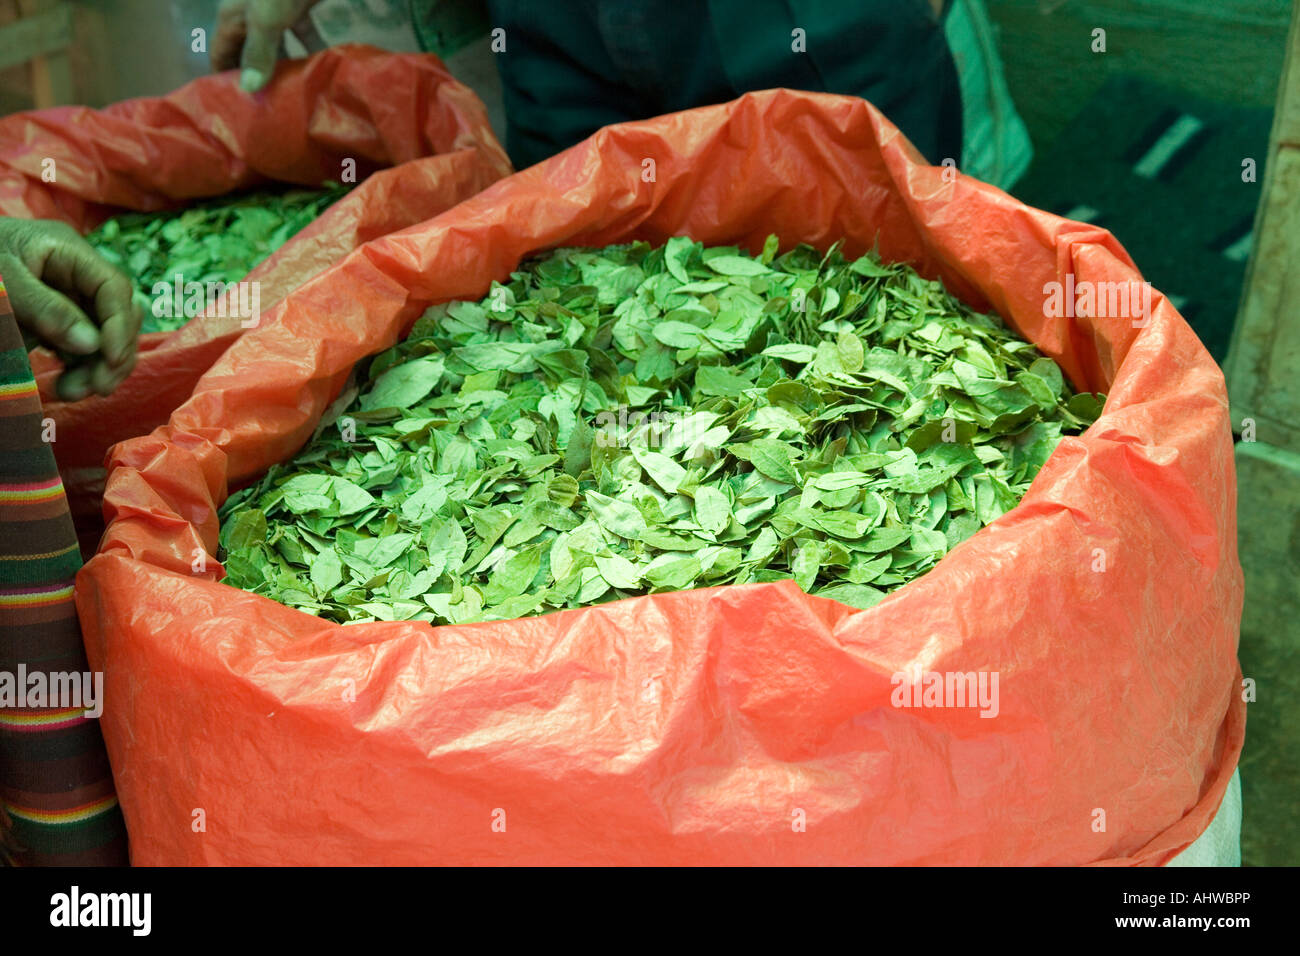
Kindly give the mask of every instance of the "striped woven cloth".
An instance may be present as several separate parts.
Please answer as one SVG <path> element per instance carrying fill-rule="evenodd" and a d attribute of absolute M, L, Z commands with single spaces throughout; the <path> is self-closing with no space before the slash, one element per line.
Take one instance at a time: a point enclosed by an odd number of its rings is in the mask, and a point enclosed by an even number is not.
<path fill-rule="evenodd" d="M 0 279 L 0 859 L 18 865 L 125 865 L 126 835 L 98 722 L 87 714 L 87 691 L 94 693 L 73 599 L 73 579 L 81 563 L 77 540 L 49 441 L 41 406 L 22 337 Z"/>

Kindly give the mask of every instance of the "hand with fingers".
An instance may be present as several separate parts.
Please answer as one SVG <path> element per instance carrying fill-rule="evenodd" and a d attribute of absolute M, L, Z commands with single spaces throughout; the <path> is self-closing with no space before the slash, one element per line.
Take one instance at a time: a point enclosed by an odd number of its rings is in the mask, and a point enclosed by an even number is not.
<path fill-rule="evenodd" d="M 255 92 L 261 89 L 271 77 L 277 57 L 279 44 L 285 30 L 291 28 L 319 0 L 223 0 L 219 8 L 217 26 L 211 49 L 211 61 L 214 70 L 241 68 L 240 85 L 246 92 Z"/>
<path fill-rule="evenodd" d="M 72 227 L 58 221 L 0 218 L 0 273 L 16 318 L 29 345 L 43 345 L 60 354 L 67 366 L 57 383 L 58 396 L 64 401 L 77 401 L 92 393 L 108 395 L 130 374 L 136 360 L 136 341 L 142 317 L 129 279 L 101 257 Z"/>

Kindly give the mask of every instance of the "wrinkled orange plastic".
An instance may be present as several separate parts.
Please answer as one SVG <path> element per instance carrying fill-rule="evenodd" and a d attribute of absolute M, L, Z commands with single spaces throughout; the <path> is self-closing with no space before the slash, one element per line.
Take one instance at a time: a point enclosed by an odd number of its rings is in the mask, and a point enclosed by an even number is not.
<path fill-rule="evenodd" d="M 247 276 L 259 282 L 263 309 L 361 243 L 436 215 L 513 171 L 477 97 L 431 55 L 393 54 L 360 45 L 330 49 L 305 60 L 282 62 L 269 89 L 253 97 L 239 90 L 237 71 L 197 79 L 164 97 L 128 100 L 100 110 L 72 106 L 0 117 L 0 215 L 63 220 L 84 232 L 122 210 L 156 210 L 274 182 L 315 185 L 340 179 L 345 158 L 355 160 L 358 186 Z M 206 316 L 175 332 L 142 335 L 136 370 L 112 395 L 66 404 L 54 398 L 54 384 L 63 366 L 45 349 L 32 353 L 46 415 L 54 420 L 56 455 L 78 524 L 93 545 L 98 538 L 105 455 L 115 442 L 150 432 L 189 396 L 200 377 L 242 331 L 239 318 Z M 42 177 L 52 168 L 53 183 Z"/>
<path fill-rule="evenodd" d="M 77 600 L 93 666 L 107 673 L 104 729 L 137 864 L 336 864 L 611 863 L 642 864 L 1162 864 L 1193 841 L 1216 812 L 1242 746 L 1244 719 L 1236 646 L 1243 588 L 1235 547 L 1235 479 L 1224 380 L 1208 353 L 1163 295 L 1144 329 L 1127 320 L 1045 318 L 1042 286 L 1072 270 L 1080 280 L 1138 280 L 1138 271 L 1108 232 L 1032 209 L 987 185 L 928 166 L 889 122 L 861 99 L 770 90 L 731 103 L 605 129 L 561 155 L 500 182 L 435 219 L 366 244 L 288 296 L 265 324 L 234 343 L 165 426 L 112 452 L 104 548 L 78 576 Z M 216 507 L 234 487 L 298 450 L 357 360 L 395 343 L 432 301 L 480 297 L 528 254 L 548 247 L 688 235 L 709 244 L 738 243 L 756 251 L 768 233 L 857 254 L 877 243 L 885 259 L 909 261 L 977 306 L 991 305 L 1063 366 L 1076 386 L 1110 393 L 1103 416 L 1084 435 L 1064 439 L 1020 505 L 958 547 L 933 570 L 866 612 L 802 593 L 791 581 L 656 595 L 516 621 L 440 627 L 408 622 L 339 627 L 218 582 Z M 917 665 L 928 671 L 998 671 L 1000 714 L 989 720 L 975 710 L 891 707 L 892 675 Z"/>

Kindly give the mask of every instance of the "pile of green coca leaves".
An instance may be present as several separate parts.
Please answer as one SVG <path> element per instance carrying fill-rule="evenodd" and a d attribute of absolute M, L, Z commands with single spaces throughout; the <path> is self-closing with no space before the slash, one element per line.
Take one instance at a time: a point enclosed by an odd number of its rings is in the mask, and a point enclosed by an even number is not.
<path fill-rule="evenodd" d="M 560 249 L 526 263 L 480 303 L 454 302 L 430 308 L 403 342 L 373 358 L 330 410 L 306 450 L 231 497 L 221 512 L 226 582 L 333 621 L 417 620 L 441 623 L 506 619 L 648 593 L 793 578 L 803 590 L 863 608 L 933 567 L 949 550 L 1016 504 L 1063 434 L 1081 431 L 1099 415 L 1102 396 L 1071 393 L 1057 365 L 990 315 L 977 314 L 909 267 L 800 246 L 780 256 L 773 236 L 758 258 L 678 237 L 657 249 L 640 242 L 601 249 Z"/>
<path fill-rule="evenodd" d="M 196 204 L 182 211 L 165 213 L 126 213 L 107 220 L 85 238 L 102 256 L 133 279 L 144 316 L 142 332 L 172 331 L 189 321 L 186 314 L 158 316 L 151 307 L 156 282 L 171 285 L 179 273 L 185 283 L 238 282 L 346 192 L 349 186 L 334 184 L 322 189 L 261 190 Z"/>

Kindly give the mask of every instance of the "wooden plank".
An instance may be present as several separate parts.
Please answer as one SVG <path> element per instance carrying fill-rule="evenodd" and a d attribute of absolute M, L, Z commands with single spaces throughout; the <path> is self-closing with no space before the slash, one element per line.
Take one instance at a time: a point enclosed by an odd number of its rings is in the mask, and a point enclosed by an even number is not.
<path fill-rule="evenodd" d="M 1254 422 L 1257 439 L 1290 451 L 1300 452 L 1300 325 L 1294 317 L 1300 294 L 1293 265 L 1300 260 L 1300 16 L 1294 5 L 1286 61 L 1283 69 L 1254 232 L 1254 246 L 1244 282 L 1242 299 L 1225 368 L 1234 430 L 1242 431 L 1246 418 Z"/>
<path fill-rule="evenodd" d="M 72 5 L 62 0 L 19 0 L 19 8 L 26 16 L 16 26 L 27 20 L 56 19 L 60 22 L 66 21 L 66 41 L 56 48 L 30 53 L 34 103 L 37 109 L 72 103 L 75 98 L 70 60 L 65 50 L 71 44 L 72 32 Z"/>
<path fill-rule="evenodd" d="M 1300 669 L 1295 666 L 1300 639 L 1300 590 L 1296 586 L 1297 543 L 1296 530 L 1300 525 L 1300 456 L 1259 442 L 1236 444 L 1239 515 L 1238 536 L 1240 559 L 1246 584 L 1239 650 L 1243 676 L 1257 681 L 1259 695 L 1248 707 L 1246 746 L 1240 760 L 1245 812 L 1241 835 L 1242 862 L 1251 866 L 1294 865 L 1300 858 L 1300 814 L 1295 813 L 1300 782 Z"/>
<path fill-rule="evenodd" d="M 1275 147 L 1290 146 L 1300 147 L 1300 4 L 1293 3 L 1293 14 L 1287 49 L 1287 56 L 1279 83 L 1272 142 Z"/>

